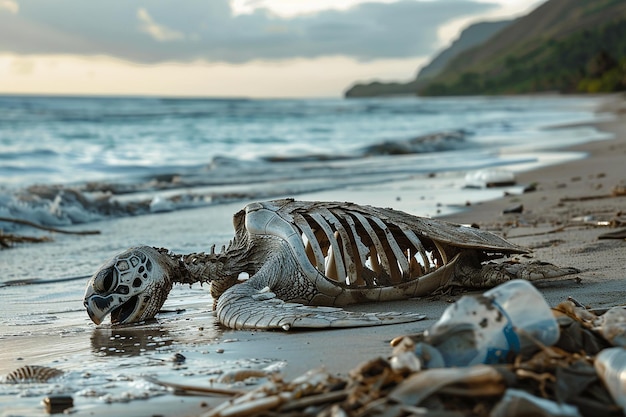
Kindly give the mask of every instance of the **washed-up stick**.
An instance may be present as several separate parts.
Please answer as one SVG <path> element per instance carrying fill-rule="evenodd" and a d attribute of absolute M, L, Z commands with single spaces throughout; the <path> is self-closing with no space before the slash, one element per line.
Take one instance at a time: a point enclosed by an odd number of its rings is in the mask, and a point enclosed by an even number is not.
<path fill-rule="evenodd" d="M 82 276 L 78 276 L 58 278 L 47 279 L 37 278 L 30 278 L 7 281 L 0 283 L 0 288 L 4 287 L 17 286 L 29 285 L 38 284 L 47 284 L 63 282 L 79 280 L 86 279 L 91 277 L 91 275 L 84 275 Z"/>
<path fill-rule="evenodd" d="M 209 395 L 221 395 L 232 396 L 241 395 L 247 392 L 245 391 L 222 388 L 194 386 L 174 383 L 170 382 L 162 381 L 152 377 L 146 376 L 144 378 L 149 382 L 169 388 L 174 389 L 177 393 L 192 394 L 197 394 L 199 393 Z"/>
<path fill-rule="evenodd" d="M 589 222 L 585 223 L 580 223 L 568 224 L 552 229 L 546 231 L 524 234 L 517 235 L 511 236 L 507 236 L 508 239 L 538 236 L 557 233 L 564 231 L 568 228 L 585 227 L 605 227 L 610 225 L 610 222 L 600 222 L 592 223 Z"/>
<path fill-rule="evenodd" d="M 601 195 L 591 195 L 575 197 L 564 197 L 559 199 L 559 202 L 577 202 L 593 200 L 611 198 L 615 197 L 614 195 L 610 194 L 605 194 Z"/>
<path fill-rule="evenodd" d="M 0 248 L 10 248 L 11 244 L 18 243 L 39 243 L 51 241 L 50 237 L 43 236 L 45 237 L 39 237 L 23 236 L 11 234 L 4 234 L 0 232 Z"/>
<path fill-rule="evenodd" d="M 626 229 L 621 229 L 616 231 L 603 234 L 599 236 L 598 235 L 598 239 L 626 239 Z"/>
<path fill-rule="evenodd" d="M 19 224 L 24 225 L 43 230 L 57 233 L 66 234 L 87 235 L 100 234 L 99 230 L 72 231 L 71 231 L 40 225 L 36 223 L 21 219 L 2 217 L 0 217 L 0 222 L 5 222 Z"/>
<path fill-rule="evenodd" d="M 302 397 L 302 398 L 292 400 L 280 407 L 279 411 L 284 412 L 293 411 L 306 408 L 306 407 L 329 403 L 333 403 L 338 401 L 342 401 L 347 398 L 350 392 L 349 390 L 343 390 L 339 391 L 334 391 Z"/>

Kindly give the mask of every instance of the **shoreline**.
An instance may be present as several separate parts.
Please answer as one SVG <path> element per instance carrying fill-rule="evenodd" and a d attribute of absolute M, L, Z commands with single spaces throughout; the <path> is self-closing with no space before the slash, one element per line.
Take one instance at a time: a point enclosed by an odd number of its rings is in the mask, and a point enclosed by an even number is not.
<path fill-rule="evenodd" d="M 345 375 L 365 361 L 391 355 L 389 341 L 398 336 L 420 332 L 431 326 L 451 303 L 459 299 L 464 293 L 399 301 L 348 306 L 348 310 L 415 312 L 426 313 L 426 320 L 406 324 L 352 329 L 291 332 L 246 331 L 223 329 L 215 324 L 206 287 L 178 286 L 166 305 L 169 310 L 181 309 L 181 313 L 160 314 L 157 322 L 145 326 L 112 328 L 93 326 L 83 311 L 59 309 L 48 318 L 43 331 L 31 324 L 29 332 L 1 339 L 4 351 L 0 353 L 0 368 L 6 371 L 25 365 L 51 365 L 78 374 L 74 378 L 82 382 L 116 378 L 121 391 L 125 379 L 142 381 L 143 375 L 153 375 L 163 380 L 203 386 L 209 384 L 212 368 L 225 372 L 251 365 L 275 364 L 286 380 L 291 380 L 312 369 L 324 368 L 332 374 Z M 617 214 L 626 208 L 626 197 L 592 198 L 582 201 L 562 201 L 566 198 L 607 196 L 616 185 L 626 186 L 626 97 L 621 96 L 607 97 L 606 105 L 617 117 L 613 120 L 597 123 L 596 128 L 614 133 L 615 138 L 590 142 L 565 149 L 589 154 L 586 158 L 518 173 L 517 182 L 523 184 L 538 183 L 536 191 L 473 204 L 462 211 L 436 218 L 459 223 L 475 223 L 533 251 L 530 258 L 580 269 L 580 281 L 564 280 L 542 284 L 540 290 L 550 306 L 554 306 L 570 296 L 594 308 L 608 307 L 624 303 L 625 295 L 623 266 L 626 262 L 625 241 L 620 239 L 599 240 L 597 236 L 617 229 L 592 224 L 626 216 Z M 192 242 L 205 251 L 206 235 L 232 237 L 231 215 L 244 204 L 233 203 L 187 211 L 184 215 L 174 212 L 139 218 L 113 219 L 103 235 L 86 238 L 58 237 L 58 242 L 40 249 L 51 259 L 86 263 L 91 268 L 105 259 L 82 259 L 78 253 L 68 258 L 67 243 L 83 244 L 99 254 L 116 253 L 119 245 L 127 246 L 143 240 L 146 245 L 167 240 L 168 231 L 175 230 L 185 238 L 177 243 Z M 150 399 L 106 404 L 100 398 L 74 395 L 76 416 L 120 415 L 125 416 L 158 414 L 163 416 L 198 415 L 207 411 L 206 404 L 214 405 L 223 401 L 223 397 L 177 396 L 170 392 Z M 411 199 L 419 198 L 412 189 L 368 185 L 355 189 L 317 193 L 312 197 L 322 199 L 363 197 L 372 205 L 388 206 L 407 211 Z M 40 396 L 16 399 L 15 395 L 0 395 L 0 416 L 15 414 L 16 408 L 25 415 L 46 415 L 40 404 Z M 12 257 L 30 259 L 33 247 L 22 246 L 13 249 Z M 168 360 L 175 351 L 188 359 L 182 367 L 176 368 Z M 501 214 L 506 207 L 524 205 L 522 214 Z M 72 282 L 66 288 L 74 288 L 77 301 L 82 295 L 82 283 Z M 153 242 L 148 227 L 159 228 L 161 241 Z M 21 332 L 20 322 L 12 324 L 13 333 Z M 87 380 L 83 373 L 93 374 Z M 134 343 L 141 343 L 141 352 Z"/>
<path fill-rule="evenodd" d="M 612 138 L 589 142 L 560 149 L 562 151 L 581 152 L 587 155 L 582 159 L 541 167 L 516 174 L 518 184 L 537 184 L 537 190 L 519 195 L 504 195 L 499 198 L 474 204 L 461 211 L 436 217 L 440 219 L 463 224 L 474 223 L 495 226 L 500 222 L 507 222 L 510 218 L 503 215 L 503 210 L 512 206 L 522 204 L 525 212 L 537 214 L 552 209 L 559 204 L 559 199 L 589 196 L 599 196 L 609 194 L 613 186 L 626 186 L 626 170 L 622 165 L 626 157 L 626 95 L 608 95 L 606 102 L 600 106 L 597 113 L 609 113 L 615 116 L 613 120 L 590 123 L 573 124 L 577 126 L 592 126 L 601 131 L 612 134 Z"/>

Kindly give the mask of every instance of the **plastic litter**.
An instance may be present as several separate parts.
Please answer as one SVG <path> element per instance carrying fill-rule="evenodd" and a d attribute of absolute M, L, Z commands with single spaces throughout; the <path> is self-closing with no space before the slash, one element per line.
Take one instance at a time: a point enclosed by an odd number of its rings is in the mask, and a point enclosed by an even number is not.
<path fill-rule="evenodd" d="M 622 409 L 626 415 L 626 349 L 619 347 L 602 350 L 595 358 L 594 365 L 599 377 L 601 378 L 613 399 Z"/>
<path fill-rule="evenodd" d="M 528 354 L 538 350 L 542 346 L 551 346 L 559 340 L 559 326 L 546 301 L 536 288 L 526 281 L 520 280 L 513 280 L 492 289 L 481 295 L 472 295 L 464 296 L 445 310 L 442 316 L 424 335 L 424 343 L 417 344 L 416 353 L 422 357 L 426 368 L 445 366 L 469 366 L 479 364 L 494 364 L 511 362 L 518 353 Z"/>
<path fill-rule="evenodd" d="M 490 417 L 524 417 L 528 416 L 545 417 L 581 417 L 577 407 L 566 404 L 559 404 L 553 401 L 537 397 L 518 389 L 508 389 L 499 403 L 495 405 L 490 414 Z"/>
<path fill-rule="evenodd" d="M 387 397 L 396 402 L 418 406 L 429 396 L 447 387 L 454 387 L 457 393 L 461 390 L 467 391 L 461 395 L 477 396 L 484 396 L 501 395 L 506 389 L 503 376 L 494 368 L 484 365 L 478 365 L 470 367 L 462 368 L 439 368 L 426 370 L 413 374 L 402 382 Z"/>
<path fill-rule="evenodd" d="M 465 188 L 487 188 L 509 186 L 516 184 L 515 174 L 509 171 L 498 169 L 486 169 L 468 173 L 465 176 Z"/>
<path fill-rule="evenodd" d="M 597 318 L 594 322 L 594 330 L 598 331 L 600 334 L 614 346 L 626 347 L 626 308 L 620 306 L 618 307 L 613 307 Z"/>

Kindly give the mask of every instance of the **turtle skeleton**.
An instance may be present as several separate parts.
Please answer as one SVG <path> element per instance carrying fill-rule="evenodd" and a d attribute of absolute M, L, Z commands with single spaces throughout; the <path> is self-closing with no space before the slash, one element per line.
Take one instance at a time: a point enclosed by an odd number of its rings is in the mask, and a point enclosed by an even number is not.
<path fill-rule="evenodd" d="M 523 278 L 531 281 L 577 273 L 575 268 L 561 268 L 545 263 L 494 263 L 488 261 L 512 254 L 529 252 L 492 233 L 447 222 L 414 216 L 400 211 L 339 202 L 307 202 L 287 199 L 249 204 L 234 216 L 235 238 L 218 253 L 213 245 L 210 252 L 179 255 L 166 250 L 142 246 L 129 249 L 105 263 L 88 282 L 84 303 L 92 320 L 98 324 L 110 313 L 113 325 L 145 320 L 157 314 L 174 283 L 209 283 L 217 318 L 225 326 L 237 329 L 272 329 L 354 327 L 411 322 L 425 317 L 417 313 L 362 313 L 345 311 L 339 307 L 355 303 L 396 300 L 422 296 L 450 286 L 488 288 L 512 279 Z M 248 273 L 249 279 L 240 280 L 241 273 Z"/>

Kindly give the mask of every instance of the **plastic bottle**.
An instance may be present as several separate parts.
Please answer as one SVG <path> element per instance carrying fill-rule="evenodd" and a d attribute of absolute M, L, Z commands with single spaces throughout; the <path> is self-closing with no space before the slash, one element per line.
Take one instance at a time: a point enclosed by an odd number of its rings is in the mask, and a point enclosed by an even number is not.
<path fill-rule="evenodd" d="M 481 295 L 464 296 L 451 306 L 446 309 L 442 316 L 425 334 L 425 342 L 437 349 L 443 358 L 445 366 L 467 366 L 480 363 L 489 364 L 510 362 L 519 352 L 527 353 L 538 349 L 537 341 L 544 345 L 550 346 L 559 340 L 559 326 L 543 296 L 529 282 L 522 280 L 513 280 L 492 289 Z"/>
<path fill-rule="evenodd" d="M 626 349 L 619 347 L 603 349 L 595 358 L 594 364 L 597 374 L 601 378 L 613 399 L 622 409 L 626 414 Z"/>

